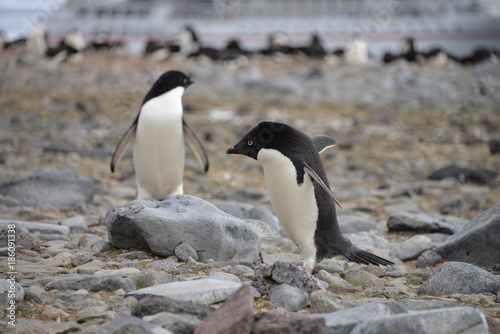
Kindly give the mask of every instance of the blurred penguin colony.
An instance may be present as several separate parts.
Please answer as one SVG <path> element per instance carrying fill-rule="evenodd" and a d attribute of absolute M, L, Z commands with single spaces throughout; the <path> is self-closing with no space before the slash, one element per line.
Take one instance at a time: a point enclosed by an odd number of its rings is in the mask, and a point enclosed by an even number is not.
<path fill-rule="evenodd" d="M 253 60 L 270 60 L 276 62 L 296 61 L 309 59 L 322 60 L 329 63 L 343 63 L 360 65 L 376 62 L 388 64 L 399 60 L 422 65 L 428 64 L 439 66 L 444 66 L 449 63 L 454 63 L 466 66 L 470 66 L 486 61 L 497 61 L 500 52 L 495 47 L 479 47 L 471 49 L 468 54 L 457 56 L 441 47 L 437 46 L 427 49 L 420 49 L 417 39 L 409 36 L 400 40 L 400 52 L 386 52 L 380 56 L 375 56 L 369 52 L 369 45 L 361 34 L 353 34 L 351 40 L 342 47 L 328 49 L 323 42 L 320 33 L 311 33 L 309 42 L 302 45 L 296 45 L 291 43 L 286 32 L 272 32 L 267 37 L 267 45 L 263 48 L 254 49 L 246 48 L 237 36 L 230 39 L 224 47 L 218 48 L 202 44 L 200 34 L 190 25 L 186 25 L 179 33 L 168 36 L 157 36 L 147 38 L 142 48 L 142 56 L 147 57 L 160 61 L 171 59 L 194 59 L 200 61 L 204 61 L 239 64 L 243 65 Z M 20 52 L 19 62 L 30 62 L 42 58 L 48 58 L 57 61 L 77 62 L 88 53 L 95 52 L 102 52 L 118 54 L 127 52 L 127 43 L 125 39 L 115 38 L 110 34 L 102 33 L 97 33 L 90 39 L 86 38 L 77 28 L 70 29 L 65 36 L 55 43 L 49 43 L 49 35 L 43 27 L 35 27 L 27 36 L 10 40 L 6 38 L 4 33 L 0 32 L 0 44 L 4 52 Z"/>

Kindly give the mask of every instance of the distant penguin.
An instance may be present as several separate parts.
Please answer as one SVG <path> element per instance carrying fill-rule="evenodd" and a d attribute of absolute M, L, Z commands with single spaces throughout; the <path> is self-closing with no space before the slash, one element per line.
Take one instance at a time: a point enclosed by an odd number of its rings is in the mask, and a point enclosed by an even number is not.
<path fill-rule="evenodd" d="M 300 249 L 305 260 L 304 264 L 307 271 L 311 274 L 317 261 L 338 255 L 343 255 L 348 259 L 357 263 L 383 265 L 392 265 L 392 262 L 362 250 L 355 246 L 342 235 L 337 221 L 335 203 L 338 203 L 331 191 L 319 154 L 326 149 L 335 145 L 335 140 L 325 135 L 310 137 L 290 126 L 285 124 L 272 122 L 262 122 L 249 132 L 234 146 L 227 150 L 226 154 L 240 154 L 248 156 L 262 163 L 265 178 L 272 205 L 280 223 L 291 239 Z"/>
<path fill-rule="evenodd" d="M 352 64 L 364 64 L 368 63 L 369 59 L 368 49 L 366 43 L 359 34 L 355 34 L 347 47 L 347 51 L 345 54 L 345 59 L 347 63 Z"/>
<path fill-rule="evenodd" d="M 46 34 L 45 29 L 41 26 L 37 26 L 31 31 L 26 42 L 26 46 L 27 50 L 30 55 L 39 56 L 44 56 L 47 50 L 46 38 Z"/>
<path fill-rule="evenodd" d="M 111 163 L 111 171 L 113 172 L 120 161 L 129 144 L 135 136 L 133 148 L 133 159 L 138 191 L 138 198 L 150 200 L 160 200 L 172 195 L 183 193 L 183 176 L 185 161 L 185 154 L 184 135 L 206 173 L 209 167 L 208 157 L 201 143 L 192 130 L 183 119 L 182 97 L 186 88 L 193 83 L 190 77 L 179 71 L 168 71 L 159 77 L 145 97 L 138 115 L 119 143 L 113 155 Z"/>

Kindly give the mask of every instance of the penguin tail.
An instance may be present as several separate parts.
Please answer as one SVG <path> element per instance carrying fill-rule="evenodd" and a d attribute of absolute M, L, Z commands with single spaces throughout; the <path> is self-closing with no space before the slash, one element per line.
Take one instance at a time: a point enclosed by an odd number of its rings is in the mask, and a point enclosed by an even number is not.
<path fill-rule="evenodd" d="M 351 261 L 362 264 L 368 264 L 388 266 L 389 265 L 394 265 L 394 263 L 388 260 L 373 254 L 365 251 L 353 246 L 344 256 Z"/>

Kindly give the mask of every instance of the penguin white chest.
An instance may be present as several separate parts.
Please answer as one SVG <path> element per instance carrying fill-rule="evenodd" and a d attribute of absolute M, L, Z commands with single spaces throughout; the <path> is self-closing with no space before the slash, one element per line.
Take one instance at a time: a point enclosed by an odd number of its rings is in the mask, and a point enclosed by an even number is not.
<path fill-rule="evenodd" d="M 183 111 L 181 98 L 184 92 L 184 87 L 178 87 L 148 101 L 142 106 L 137 126 L 133 152 L 138 191 L 138 197 L 144 199 L 162 199 L 171 195 L 183 193 L 183 187 L 182 182 L 185 159 L 185 150 L 183 134 L 183 125 L 182 121 Z"/>
<path fill-rule="evenodd" d="M 306 267 L 314 267 L 316 255 L 316 247 L 314 241 L 314 235 L 316 228 L 318 213 L 318 208 L 315 196 L 313 183 L 308 175 L 304 175 L 304 182 L 300 185 L 297 184 L 297 172 L 291 160 L 276 149 L 261 149 L 258 154 L 257 160 L 262 162 L 267 186 L 273 208 L 283 228 L 295 244 L 300 248 L 305 259 Z"/>

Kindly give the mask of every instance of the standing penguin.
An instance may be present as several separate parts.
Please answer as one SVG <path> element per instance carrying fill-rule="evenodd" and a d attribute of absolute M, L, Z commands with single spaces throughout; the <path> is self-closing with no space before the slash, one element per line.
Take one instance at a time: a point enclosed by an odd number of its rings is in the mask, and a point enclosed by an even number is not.
<path fill-rule="evenodd" d="M 331 191 L 319 154 L 326 149 L 335 145 L 335 140 L 325 135 L 310 137 L 286 124 L 271 122 L 262 122 L 242 138 L 240 142 L 227 150 L 227 154 L 241 154 L 246 155 L 262 163 L 266 182 L 273 208 L 283 228 L 292 240 L 301 250 L 306 270 L 311 274 L 317 261 L 338 255 L 342 255 L 354 262 L 365 264 L 392 265 L 392 262 L 362 250 L 355 246 L 342 235 L 338 224 L 334 202 L 338 203 Z"/>
<path fill-rule="evenodd" d="M 145 97 L 138 115 L 119 143 L 113 155 L 111 163 L 111 169 L 113 173 L 128 146 L 135 136 L 133 151 L 133 158 L 138 190 L 138 198 L 152 200 L 160 200 L 172 195 L 183 193 L 183 175 L 185 159 L 184 135 L 206 173 L 209 167 L 208 158 L 201 143 L 192 130 L 183 119 L 182 97 L 185 89 L 194 82 L 186 75 L 179 71 L 168 71 L 159 77 Z"/>

